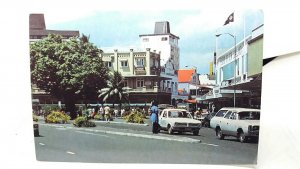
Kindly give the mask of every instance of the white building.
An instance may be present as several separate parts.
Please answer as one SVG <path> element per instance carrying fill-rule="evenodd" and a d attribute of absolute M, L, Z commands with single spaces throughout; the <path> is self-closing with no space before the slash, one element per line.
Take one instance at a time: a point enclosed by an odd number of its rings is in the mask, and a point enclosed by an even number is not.
<path fill-rule="evenodd" d="M 169 22 L 165 21 L 163 22 L 157 22 L 155 23 L 155 27 L 154 34 L 147 34 L 139 35 L 141 43 L 142 48 L 147 49 L 145 48 L 150 48 L 152 52 L 153 51 L 155 50 L 160 52 L 161 66 L 161 76 L 164 77 L 171 79 L 172 80 L 165 80 L 161 82 L 161 86 L 164 88 L 170 89 L 172 92 L 172 99 L 177 99 L 178 97 L 178 75 L 177 71 L 179 70 L 179 48 L 178 43 L 179 37 L 170 33 L 170 27 Z"/>
<path fill-rule="evenodd" d="M 247 56 L 248 58 L 247 48 L 248 46 L 247 41 L 251 39 L 251 36 L 250 36 L 236 44 L 236 49 L 235 46 L 234 46 L 225 52 L 220 54 L 221 55 L 217 55 L 216 64 L 216 84 L 221 87 L 225 87 L 229 85 L 234 83 L 234 78 L 236 79 L 235 83 L 241 83 L 247 81 Z M 236 50 L 236 55 L 235 52 L 235 48 Z"/>
<path fill-rule="evenodd" d="M 246 37 L 231 48 L 224 52 L 220 53 L 217 52 L 215 63 L 215 68 L 216 86 L 208 93 L 200 98 L 199 101 L 207 101 L 215 104 L 219 108 L 226 106 L 249 107 L 260 107 L 261 87 L 262 62 L 263 54 L 263 24 L 252 31 L 252 33 L 250 36 Z"/>
<path fill-rule="evenodd" d="M 152 51 L 148 48 L 144 50 L 134 49 L 128 49 L 127 51 L 115 49 L 111 50 L 107 48 L 103 48 L 104 52 L 100 54 L 100 56 L 111 72 L 117 71 L 123 75 L 124 79 L 123 83 L 124 87 L 128 87 L 129 91 L 129 100 L 131 104 L 134 103 L 141 104 L 141 105 L 149 103 L 154 99 L 163 104 L 169 104 L 171 97 L 171 90 L 160 85 L 162 81 L 169 80 L 166 78 L 160 76 L 160 52 Z"/>

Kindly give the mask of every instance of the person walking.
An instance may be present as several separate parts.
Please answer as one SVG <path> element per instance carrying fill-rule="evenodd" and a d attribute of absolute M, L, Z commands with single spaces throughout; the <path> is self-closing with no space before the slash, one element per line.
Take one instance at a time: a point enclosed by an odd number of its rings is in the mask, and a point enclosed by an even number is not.
<path fill-rule="evenodd" d="M 104 109 L 105 115 L 105 120 L 108 121 L 110 120 L 110 107 L 106 106 Z"/>
<path fill-rule="evenodd" d="M 159 131 L 158 115 L 158 112 L 157 101 L 153 101 L 152 103 L 151 110 L 150 118 L 152 122 L 152 130 L 153 134 L 157 134 Z"/>
<path fill-rule="evenodd" d="M 104 110 L 102 106 L 100 106 L 99 111 L 98 109 L 99 113 L 99 114 L 101 118 L 101 120 L 105 121 L 104 120 L 105 118 L 104 114 Z"/>

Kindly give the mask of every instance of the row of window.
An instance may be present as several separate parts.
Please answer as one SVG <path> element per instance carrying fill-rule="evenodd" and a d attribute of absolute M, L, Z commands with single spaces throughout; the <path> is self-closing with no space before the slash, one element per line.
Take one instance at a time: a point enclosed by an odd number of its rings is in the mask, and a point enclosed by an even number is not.
<path fill-rule="evenodd" d="M 161 41 L 168 41 L 168 37 L 163 37 L 162 36 Z M 149 38 L 143 38 L 142 41 L 145 42 L 149 42 Z M 173 39 L 171 38 L 170 38 L 171 40 Z"/>
<path fill-rule="evenodd" d="M 143 87 L 145 85 L 144 81 L 145 80 L 141 78 L 137 78 L 136 83 L 136 87 L 139 88 Z M 125 87 L 129 86 L 128 85 L 128 80 L 124 80 L 123 85 Z M 171 87 L 172 89 L 175 85 L 175 88 L 177 88 L 177 83 L 172 82 Z M 169 88 L 170 87 L 170 83 L 171 82 L 167 81 L 167 86 L 162 87 L 165 88 Z"/>
<path fill-rule="evenodd" d="M 145 59 L 143 58 L 137 58 L 136 61 L 136 66 L 139 67 L 144 67 L 145 63 Z M 128 67 L 128 61 L 126 60 L 122 60 L 124 61 L 120 61 L 121 65 L 121 67 Z M 112 62 L 110 61 L 106 61 L 108 62 L 105 62 L 107 67 L 110 67 L 108 68 L 112 67 Z"/>
<path fill-rule="evenodd" d="M 229 62 L 233 59 L 234 56 L 235 58 L 235 52 L 233 48 L 233 51 L 230 52 L 224 55 L 219 58 L 218 59 L 217 64 L 221 64 L 221 65 L 225 64 Z M 239 44 L 236 55 L 239 56 L 237 55 L 241 54 L 242 50 L 244 46 L 244 44 L 241 44 L 240 46 Z"/>

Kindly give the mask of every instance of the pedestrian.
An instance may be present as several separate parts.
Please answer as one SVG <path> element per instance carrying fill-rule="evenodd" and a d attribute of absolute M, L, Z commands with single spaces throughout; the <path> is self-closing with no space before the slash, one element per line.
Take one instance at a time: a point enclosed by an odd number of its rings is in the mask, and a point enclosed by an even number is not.
<path fill-rule="evenodd" d="M 118 114 L 118 109 L 116 108 L 115 107 L 114 112 L 115 118 L 117 118 Z"/>
<path fill-rule="evenodd" d="M 121 116 L 122 118 L 125 112 L 125 109 L 123 107 L 121 110 Z"/>
<path fill-rule="evenodd" d="M 104 109 L 105 115 L 105 121 L 109 121 L 110 119 L 110 107 L 106 106 Z"/>
<path fill-rule="evenodd" d="M 143 115 L 146 115 L 146 111 L 144 107 L 142 110 Z"/>
<path fill-rule="evenodd" d="M 153 134 L 157 134 L 159 132 L 158 113 L 157 101 L 153 101 L 152 103 L 151 110 L 150 118 L 152 122 L 152 130 Z"/>
<path fill-rule="evenodd" d="M 102 120 L 104 121 L 105 117 L 104 116 L 104 111 L 102 106 L 101 105 L 98 111 L 101 119 Z"/>

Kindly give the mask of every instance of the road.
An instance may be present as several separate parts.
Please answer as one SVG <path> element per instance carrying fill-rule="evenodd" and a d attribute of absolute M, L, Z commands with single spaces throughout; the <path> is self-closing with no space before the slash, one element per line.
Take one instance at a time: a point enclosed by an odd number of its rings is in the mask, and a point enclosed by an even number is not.
<path fill-rule="evenodd" d="M 74 128 L 71 124 L 57 125 L 50 125 L 40 122 L 40 136 L 35 138 L 36 154 L 37 160 L 44 161 L 78 162 L 107 163 L 146 163 L 169 164 L 220 164 L 251 165 L 256 164 L 257 156 L 257 150 L 258 146 L 257 142 L 240 143 L 234 138 L 227 138 L 224 140 L 218 140 L 214 134 L 213 130 L 209 128 L 202 128 L 198 137 L 191 134 L 180 134 L 168 135 L 165 131 L 155 135 L 151 133 L 151 126 L 108 123 L 97 123 L 97 127 L 93 128 Z"/>

